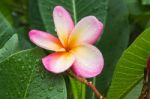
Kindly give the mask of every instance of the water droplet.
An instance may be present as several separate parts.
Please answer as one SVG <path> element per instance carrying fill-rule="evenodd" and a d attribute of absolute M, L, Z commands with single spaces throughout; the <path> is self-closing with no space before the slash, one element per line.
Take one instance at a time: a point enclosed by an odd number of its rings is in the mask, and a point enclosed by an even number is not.
<path fill-rule="evenodd" d="M 37 73 L 40 73 L 40 70 L 37 66 L 35 70 Z"/>
<path fill-rule="evenodd" d="M 45 76 L 42 72 L 41 77 L 42 80 L 43 78 L 44 80 Z"/>
<path fill-rule="evenodd" d="M 55 95 L 53 98 L 54 99 L 56 99 Z"/>
<path fill-rule="evenodd" d="M 22 83 L 25 81 L 22 79 L 19 81 Z"/>
<path fill-rule="evenodd" d="M 99 8 L 99 6 L 96 6 L 92 9 L 94 10 L 98 10 Z"/>
<path fill-rule="evenodd" d="M 58 88 L 57 91 L 59 92 L 63 92 L 63 88 Z"/>
<path fill-rule="evenodd" d="M 66 1 L 62 0 L 60 0 L 64 3 Z"/>
<path fill-rule="evenodd" d="M 19 61 L 21 61 L 20 57 L 18 60 Z"/>
<path fill-rule="evenodd" d="M 13 16 L 17 16 L 17 13 L 13 11 L 12 14 Z"/>
<path fill-rule="evenodd" d="M 51 87 L 54 87 L 55 85 L 54 81 L 51 81 Z"/>
<path fill-rule="evenodd" d="M 51 91 L 52 91 L 54 87 L 53 86 L 49 86 L 48 90 Z"/>
<path fill-rule="evenodd" d="M 51 99 L 48 95 L 46 98 L 47 99 Z"/>
<path fill-rule="evenodd" d="M 28 54 L 25 54 L 25 57 L 28 57 Z"/>
<path fill-rule="evenodd" d="M 9 93 L 7 91 L 6 95 L 9 96 Z"/>
<path fill-rule="evenodd" d="M 23 69 L 25 69 L 25 66 L 20 67 Z"/>
<path fill-rule="evenodd" d="M 28 68 L 31 69 L 32 67 L 30 64 Z M 33 67 L 34 67 L 34 66 L 33 65 Z"/>
<path fill-rule="evenodd" d="M 19 95 L 22 93 L 19 91 L 18 94 Z"/>
<path fill-rule="evenodd" d="M 39 59 L 34 60 L 37 62 L 39 62 Z"/>
<path fill-rule="evenodd" d="M 5 48 L 5 50 L 8 50 L 8 48 Z"/>

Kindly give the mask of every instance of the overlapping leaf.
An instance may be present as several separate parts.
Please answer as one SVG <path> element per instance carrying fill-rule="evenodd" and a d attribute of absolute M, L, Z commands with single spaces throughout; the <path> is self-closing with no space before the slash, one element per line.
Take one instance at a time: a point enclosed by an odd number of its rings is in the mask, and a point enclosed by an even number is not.
<path fill-rule="evenodd" d="M 150 55 L 150 29 L 148 29 L 144 31 L 132 44 L 123 54 L 118 63 L 115 71 L 113 77 L 112 84 L 109 90 L 107 97 L 107 99 L 122 99 L 129 91 L 133 87 L 142 79 L 143 75 L 143 71 L 146 66 L 147 62 L 148 55 L 149 57 Z"/>
<path fill-rule="evenodd" d="M 14 53 L 18 51 L 19 50 L 19 46 L 17 45 L 19 45 L 18 41 L 18 37 L 17 34 L 14 34 L 5 44 L 0 50 L 0 62 L 2 62 L 5 58 Z"/>
<path fill-rule="evenodd" d="M 31 49 L 23 51 L 17 53 L 12 55 L 5 60 L 1 63 L 0 64 L 0 98 L 3 99 L 66 99 L 67 97 L 66 89 L 64 81 L 62 77 L 62 76 L 57 75 L 53 75 L 45 71 L 41 63 L 41 58 L 44 54 L 42 50 L 35 48 L 37 49 Z"/>
<path fill-rule="evenodd" d="M 128 9 L 126 5 L 123 0 L 109 0 L 108 11 L 107 20 L 106 18 L 106 23 L 103 36 L 102 37 L 100 41 L 100 45 L 99 43 L 98 46 L 102 52 L 104 56 L 105 61 L 105 65 L 102 74 L 98 77 L 96 79 L 96 84 L 98 88 L 99 89 L 103 92 L 102 93 L 106 95 L 108 89 L 111 83 L 113 73 L 117 62 L 124 50 L 127 48 L 129 39 L 130 32 L 129 30 L 128 13 Z M 117 16 L 116 14 L 117 11 Z"/>
<path fill-rule="evenodd" d="M 13 29 L 10 24 L 0 12 L 0 49 L 2 47 L 13 34 L 14 33 Z"/>

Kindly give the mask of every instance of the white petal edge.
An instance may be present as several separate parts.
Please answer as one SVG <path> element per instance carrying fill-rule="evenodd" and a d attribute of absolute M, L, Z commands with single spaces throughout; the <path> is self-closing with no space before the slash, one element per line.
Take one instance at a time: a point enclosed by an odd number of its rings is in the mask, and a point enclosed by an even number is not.
<path fill-rule="evenodd" d="M 53 13 L 53 17 L 56 30 L 59 38 L 61 42 L 64 46 L 67 46 L 68 38 L 74 27 L 74 24 L 70 15 L 68 11 L 66 10 L 61 6 L 56 6 L 54 9 Z"/>
<path fill-rule="evenodd" d="M 54 73 L 60 73 L 65 71 L 71 67 L 75 59 L 73 55 L 71 53 L 67 52 L 55 52 L 57 53 L 53 53 L 47 56 L 42 59 L 42 64 L 43 62 L 44 66 L 46 69 L 47 70 Z"/>
<path fill-rule="evenodd" d="M 29 33 L 29 37 L 32 42 L 38 46 L 45 49 L 55 51 L 65 51 L 65 50 L 61 44 L 62 43 L 58 40 L 60 39 L 58 39 L 52 35 L 46 32 L 45 32 L 38 30 L 31 30 Z"/>
<path fill-rule="evenodd" d="M 98 40 L 102 33 L 103 27 L 103 23 L 98 20 L 95 16 L 88 16 L 86 17 L 85 17 L 78 22 L 71 34 L 69 38 L 69 44 L 72 45 L 79 45 L 80 43 L 84 43 L 93 44 Z"/>
<path fill-rule="evenodd" d="M 75 57 L 75 62 L 73 63 L 72 70 L 76 75 L 86 78 L 89 78 L 94 77 L 100 74 L 102 71 L 104 64 L 104 60 L 102 55 L 100 51 L 95 47 L 89 44 L 82 44 L 84 45 L 79 45 L 79 46 L 71 50 L 71 54 L 72 52 Z"/>

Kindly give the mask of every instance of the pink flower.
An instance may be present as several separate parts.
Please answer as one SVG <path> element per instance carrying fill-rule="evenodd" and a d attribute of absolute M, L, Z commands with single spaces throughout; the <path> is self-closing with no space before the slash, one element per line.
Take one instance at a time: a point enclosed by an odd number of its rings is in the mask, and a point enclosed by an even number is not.
<path fill-rule="evenodd" d="M 38 46 L 39 46 L 45 49 L 55 51 L 55 52 L 47 56 L 42 59 L 42 62 L 47 70 L 54 73 L 60 73 L 65 71 L 71 67 L 71 70 L 77 75 L 83 77 L 88 78 L 96 76 L 101 73 L 104 63 L 103 57 L 100 51 L 95 47 L 92 44 L 96 42 L 99 37 L 102 33 L 103 25 L 96 17 L 92 16 L 88 16 L 82 19 L 74 26 L 74 24 L 71 17 L 67 11 L 62 7 L 57 5 L 54 9 L 53 14 L 54 23 L 57 31 L 58 38 L 48 33 L 42 31 L 36 30 L 32 30 L 29 32 L 29 36 L 30 40 Z"/>

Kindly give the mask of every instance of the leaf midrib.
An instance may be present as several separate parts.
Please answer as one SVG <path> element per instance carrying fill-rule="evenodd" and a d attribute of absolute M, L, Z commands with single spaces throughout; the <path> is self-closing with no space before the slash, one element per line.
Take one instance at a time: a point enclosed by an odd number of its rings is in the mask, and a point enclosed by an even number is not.
<path fill-rule="evenodd" d="M 27 85 L 24 95 L 23 99 L 25 99 L 26 98 L 29 87 L 30 87 L 33 76 L 33 71 L 34 73 L 35 64 L 31 72 L 31 74 L 29 78 L 29 83 L 28 81 Z"/>

